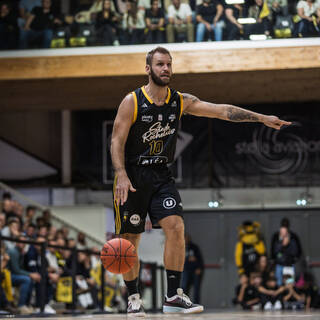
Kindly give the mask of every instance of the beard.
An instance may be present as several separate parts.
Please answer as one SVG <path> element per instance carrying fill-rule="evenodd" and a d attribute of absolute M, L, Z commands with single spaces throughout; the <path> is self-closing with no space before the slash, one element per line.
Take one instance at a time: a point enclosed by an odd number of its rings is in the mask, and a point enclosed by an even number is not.
<path fill-rule="evenodd" d="M 169 79 L 166 81 L 163 80 L 154 73 L 152 67 L 150 67 L 151 77 L 153 82 L 157 85 L 161 87 L 165 87 L 166 86 L 170 83 L 171 77 L 169 74 Z"/>

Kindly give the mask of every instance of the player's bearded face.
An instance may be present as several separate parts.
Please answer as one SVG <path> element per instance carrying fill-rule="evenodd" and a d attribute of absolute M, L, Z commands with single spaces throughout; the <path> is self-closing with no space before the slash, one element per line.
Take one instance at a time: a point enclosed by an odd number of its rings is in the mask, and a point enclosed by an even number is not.
<path fill-rule="evenodd" d="M 168 85 L 170 83 L 171 77 L 171 73 L 169 70 L 165 71 L 161 71 L 159 75 L 156 74 L 151 65 L 150 68 L 150 74 L 153 81 L 156 85 L 161 86 L 163 87 Z"/>

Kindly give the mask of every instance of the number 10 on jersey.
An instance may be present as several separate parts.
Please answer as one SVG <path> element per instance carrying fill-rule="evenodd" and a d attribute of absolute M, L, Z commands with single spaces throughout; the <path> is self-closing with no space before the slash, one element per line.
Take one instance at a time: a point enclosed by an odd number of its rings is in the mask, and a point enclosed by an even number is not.
<path fill-rule="evenodd" d="M 163 142 L 162 140 L 159 140 L 155 141 L 151 141 L 153 142 L 149 143 L 150 147 L 150 155 L 157 155 L 161 154 L 161 153 L 163 150 Z"/>

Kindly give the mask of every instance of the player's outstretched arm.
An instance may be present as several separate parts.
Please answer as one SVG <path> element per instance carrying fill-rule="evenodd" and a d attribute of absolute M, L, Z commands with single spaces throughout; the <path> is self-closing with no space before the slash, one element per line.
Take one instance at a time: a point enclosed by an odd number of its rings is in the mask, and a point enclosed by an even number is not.
<path fill-rule="evenodd" d="M 112 135 L 111 146 L 111 155 L 113 167 L 115 171 L 116 186 L 115 187 L 114 196 L 117 203 L 123 205 L 127 200 L 129 190 L 133 192 L 137 191 L 133 187 L 127 175 L 125 167 L 125 146 L 130 129 L 133 122 L 134 112 L 134 101 L 132 95 L 132 93 L 124 98 L 119 107 L 114 123 Z"/>
<path fill-rule="evenodd" d="M 236 122 L 259 122 L 263 123 L 267 126 L 276 129 L 280 129 L 284 125 L 289 125 L 292 123 L 279 119 L 278 117 L 265 115 L 254 112 L 235 106 L 227 104 L 215 104 L 203 101 L 196 97 L 190 94 L 183 93 L 184 109 L 184 113 L 193 115 L 219 119 Z"/>

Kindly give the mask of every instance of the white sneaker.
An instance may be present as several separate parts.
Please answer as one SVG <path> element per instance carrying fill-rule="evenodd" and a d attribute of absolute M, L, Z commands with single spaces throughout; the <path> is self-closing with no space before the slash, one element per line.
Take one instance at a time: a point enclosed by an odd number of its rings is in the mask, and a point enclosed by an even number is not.
<path fill-rule="evenodd" d="M 55 310 L 48 304 L 46 304 L 44 308 L 44 313 L 51 314 L 56 314 L 56 310 Z"/>
<path fill-rule="evenodd" d="M 278 300 L 277 300 L 274 305 L 274 310 L 282 310 L 282 305 L 280 301 Z"/>
<path fill-rule="evenodd" d="M 264 309 L 265 311 L 269 311 L 273 309 L 273 306 L 271 302 L 269 301 L 264 305 Z"/>
<path fill-rule="evenodd" d="M 140 298 L 140 294 L 136 293 L 138 294 L 134 294 L 128 297 L 128 301 L 127 316 L 132 317 L 145 317 L 146 315 L 144 309 L 142 305 L 142 301 Z"/>
<path fill-rule="evenodd" d="M 193 304 L 188 296 L 183 293 L 183 289 L 179 288 L 177 290 L 177 295 L 174 296 L 170 298 L 166 297 L 165 296 L 165 301 L 163 307 L 163 313 L 199 313 L 203 311 L 204 309 L 202 305 L 194 304 Z"/>

